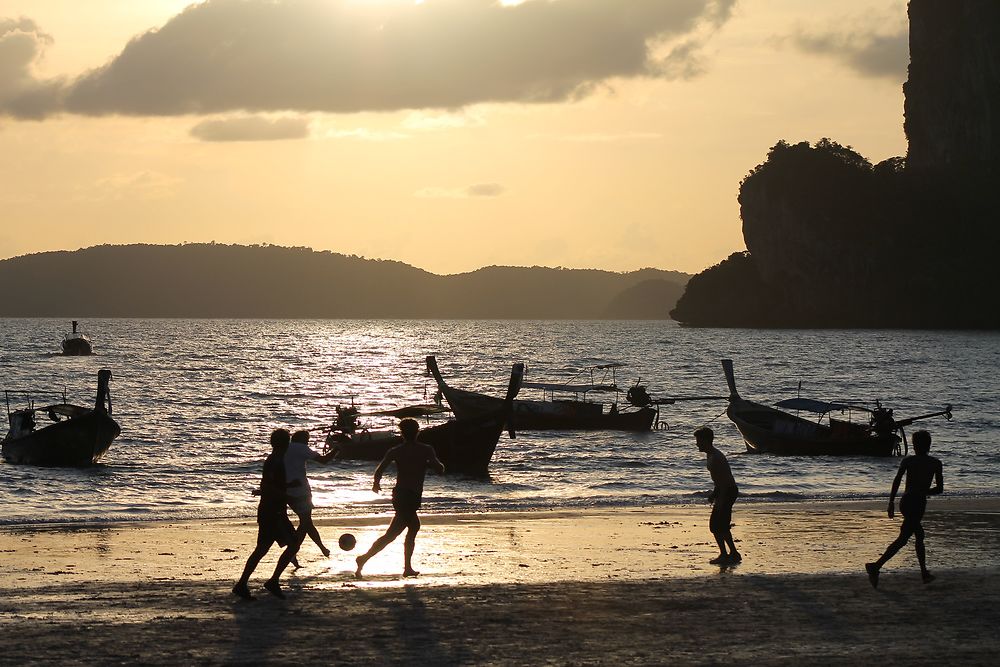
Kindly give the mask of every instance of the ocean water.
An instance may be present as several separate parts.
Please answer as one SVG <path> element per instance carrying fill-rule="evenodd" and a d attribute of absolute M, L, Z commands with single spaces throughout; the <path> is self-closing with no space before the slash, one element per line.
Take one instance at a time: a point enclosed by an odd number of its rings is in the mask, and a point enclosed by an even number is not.
<path fill-rule="evenodd" d="M 87 469 L 49 469 L 0 463 L 0 524 L 245 517 L 256 510 L 250 491 L 256 485 L 272 427 L 311 428 L 329 424 L 338 403 L 374 410 L 426 401 L 436 389 L 424 372 L 424 355 L 436 353 L 444 376 L 455 386 L 502 395 L 514 360 L 527 362 L 529 381 L 566 379 L 581 367 L 611 360 L 629 364 L 617 377 L 622 386 L 640 378 L 654 397 L 728 394 L 719 359 L 733 357 L 741 395 L 768 403 L 801 394 L 827 400 L 882 401 L 903 418 L 954 406 L 954 421 L 937 418 L 921 423 L 932 432 L 934 453 L 944 460 L 947 494 L 995 495 L 1000 474 L 1000 334 L 989 332 L 687 329 L 670 322 L 545 321 L 147 320 L 87 320 L 83 329 L 96 341 L 95 357 L 63 357 L 56 352 L 68 321 L 41 319 L 0 319 L 0 388 L 32 390 L 36 402 L 46 402 L 45 390 L 66 391 L 72 402 L 92 403 L 98 368 L 112 368 L 114 413 L 123 431 L 101 464 Z M 738 433 L 724 414 L 725 400 L 666 405 L 659 416 L 666 429 L 638 434 L 615 432 L 525 432 L 500 442 L 487 479 L 430 476 L 424 495 L 428 512 L 532 510 L 553 508 L 616 507 L 696 501 L 711 487 L 702 455 L 694 448 L 691 432 L 710 423 L 748 501 L 886 496 L 898 460 L 870 458 L 785 458 L 747 454 Z M 387 496 L 370 492 L 374 462 L 335 462 L 311 467 L 310 476 L 319 516 L 360 515 L 389 511 Z"/>

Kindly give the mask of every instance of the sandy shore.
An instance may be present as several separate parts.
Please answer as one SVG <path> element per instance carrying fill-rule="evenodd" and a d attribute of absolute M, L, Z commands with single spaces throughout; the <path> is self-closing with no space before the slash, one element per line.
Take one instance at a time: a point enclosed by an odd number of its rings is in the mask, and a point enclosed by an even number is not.
<path fill-rule="evenodd" d="M 706 563 L 715 550 L 707 531 L 708 507 L 656 507 L 605 512 L 573 512 L 426 517 L 415 557 L 423 574 L 417 579 L 401 579 L 402 544 L 395 544 L 370 562 L 362 581 L 353 579 L 353 553 L 338 552 L 325 560 L 312 544 L 304 547 L 302 569 L 286 577 L 287 601 L 265 596 L 250 604 L 228 594 L 252 546 L 256 526 L 248 522 L 121 524 L 110 526 L 7 527 L 0 532 L 0 619 L 5 637 L 0 662 L 110 663 L 367 662 L 442 664 L 779 663 L 848 663 L 875 658 L 892 663 L 996 663 L 1000 591 L 1000 499 L 932 501 L 927 518 L 929 564 L 939 580 L 922 585 L 911 546 L 886 567 L 878 591 L 870 588 L 862 570 L 895 536 L 899 523 L 885 517 L 882 503 L 762 503 L 737 505 L 734 531 L 746 560 L 736 568 L 721 569 Z M 385 516 L 323 521 L 320 532 L 332 547 L 341 532 L 352 532 L 365 549 L 384 527 Z M 277 549 L 260 565 L 254 588 L 267 576 L 277 556 Z"/>

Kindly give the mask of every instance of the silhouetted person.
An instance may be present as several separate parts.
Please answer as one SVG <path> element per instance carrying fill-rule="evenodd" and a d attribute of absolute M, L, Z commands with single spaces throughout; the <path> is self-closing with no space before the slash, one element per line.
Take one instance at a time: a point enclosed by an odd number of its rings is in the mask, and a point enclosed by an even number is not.
<path fill-rule="evenodd" d="M 738 495 L 738 490 L 727 459 L 724 454 L 713 445 L 714 433 L 710 427 L 701 427 L 694 432 L 698 449 L 707 454 L 707 467 L 715 486 L 708 499 L 713 505 L 709 526 L 720 550 L 720 555 L 708 562 L 714 564 L 723 564 L 739 562 L 743 559 L 736 549 L 731 531 L 732 509 Z"/>
<path fill-rule="evenodd" d="M 916 537 L 915 548 L 924 583 L 930 583 L 934 578 L 927 569 L 924 539 L 925 534 L 921 522 L 926 506 L 928 496 L 941 494 L 943 490 L 943 468 L 940 460 L 929 455 L 931 436 L 926 430 L 914 432 L 912 440 L 915 454 L 904 458 L 892 483 L 888 509 L 888 518 L 894 518 L 894 503 L 902 478 L 906 474 L 906 484 L 903 495 L 900 500 L 900 511 L 903 517 L 899 536 L 876 562 L 865 564 L 869 579 L 873 587 L 877 587 L 881 567 L 893 557 L 908 541 L 911 535 Z M 931 487 L 932 480 L 936 483 Z"/>
<path fill-rule="evenodd" d="M 330 551 L 323 543 L 318 531 L 312 520 L 311 516 L 314 506 L 312 502 L 311 491 L 306 471 L 306 463 L 311 459 L 325 464 L 335 456 L 335 451 L 322 455 L 309 448 L 309 431 L 299 430 L 293 434 L 284 459 L 286 474 L 289 482 L 299 481 L 298 485 L 289 487 L 289 505 L 299 519 L 299 525 L 296 534 L 296 552 L 299 548 L 307 535 L 315 542 L 325 557 L 329 557 Z M 297 568 L 297 560 L 293 560 Z"/>
<path fill-rule="evenodd" d="M 282 546 L 294 544 L 294 528 L 286 513 L 287 501 L 287 484 L 284 465 L 284 457 L 289 444 L 289 432 L 285 429 L 277 429 L 272 432 L 270 439 L 272 451 L 264 462 L 260 487 L 253 492 L 260 497 L 257 515 L 258 528 L 257 543 L 246 564 L 241 577 L 232 590 L 234 594 L 248 600 L 255 600 L 248 588 L 249 578 L 261 560 L 275 542 Z M 268 585 L 270 581 L 265 586 L 281 598 L 280 587 Z M 276 573 L 273 578 L 276 583 L 280 573 Z"/>
<path fill-rule="evenodd" d="M 388 451 L 374 473 L 373 492 L 381 492 L 381 477 L 390 463 L 395 462 L 397 467 L 397 480 L 392 492 L 392 502 L 395 514 L 384 535 L 376 540 L 367 553 L 357 557 L 356 576 L 361 578 L 362 570 L 367 561 L 393 541 L 406 529 L 404 548 L 404 576 L 416 576 L 420 573 L 413 569 L 412 562 L 416 535 L 421 525 L 417 513 L 421 503 L 424 479 L 428 467 L 435 469 L 439 474 L 444 472 L 444 466 L 438 459 L 432 447 L 416 441 L 420 425 L 413 419 L 404 419 L 398 424 L 405 442 Z"/>

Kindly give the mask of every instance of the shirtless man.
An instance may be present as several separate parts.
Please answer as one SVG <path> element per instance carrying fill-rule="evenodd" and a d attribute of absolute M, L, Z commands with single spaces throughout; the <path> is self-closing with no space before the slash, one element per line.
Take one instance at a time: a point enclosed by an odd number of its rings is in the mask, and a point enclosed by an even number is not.
<path fill-rule="evenodd" d="M 732 509 L 738 495 L 738 488 L 725 455 L 713 445 L 714 433 L 710 427 L 701 427 L 694 432 L 698 449 L 707 455 L 707 467 L 715 486 L 707 500 L 713 504 L 709 527 L 720 549 L 720 555 L 708 562 L 723 565 L 740 562 L 742 558 L 735 546 L 731 531 Z"/>
<path fill-rule="evenodd" d="M 895 555 L 908 541 L 911 535 L 916 535 L 915 548 L 924 584 L 933 581 L 934 577 L 927 569 L 925 557 L 924 532 L 921 521 L 925 511 L 928 496 L 941 494 L 943 490 L 943 472 L 941 460 L 929 455 L 931 436 L 926 430 L 914 432 L 912 440 L 916 454 L 904 458 L 893 481 L 888 506 L 888 517 L 894 519 L 894 510 L 895 498 L 904 474 L 906 475 L 906 484 L 904 493 L 900 500 L 900 508 L 903 518 L 899 536 L 876 562 L 865 565 L 871 585 L 877 587 L 881 567 Z M 936 484 L 931 486 L 932 479 Z"/>
<path fill-rule="evenodd" d="M 393 541 L 406 529 L 404 548 L 404 577 L 411 577 L 420 574 L 412 568 L 412 557 L 415 546 L 415 538 L 420 526 L 417 511 L 421 503 L 424 479 L 427 468 L 431 467 L 440 474 L 444 472 L 444 466 L 438 459 L 432 447 L 416 441 L 420 425 L 413 419 L 404 419 L 398 424 L 405 442 L 388 451 L 374 473 L 373 492 L 380 493 L 382 475 L 391 462 L 395 462 L 397 467 L 397 480 L 392 492 L 392 499 L 395 515 L 384 535 L 377 539 L 367 553 L 357 557 L 356 577 L 361 578 L 363 568 L 367 561 Z"/>

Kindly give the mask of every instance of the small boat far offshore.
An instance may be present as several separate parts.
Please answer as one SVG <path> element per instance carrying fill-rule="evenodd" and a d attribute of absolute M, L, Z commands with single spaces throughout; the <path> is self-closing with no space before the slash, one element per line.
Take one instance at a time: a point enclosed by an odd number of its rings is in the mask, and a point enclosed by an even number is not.
<path fill-rule="evenodd" d="M 730 392 L 729 404 L 726 414 L 743 436 L 748 452 L 781 455 L 880 456 L 884 457 L 901 454 L 907 443 L 904 429 L 915 421 L 937 416 L 945 416 L 947 420 L 951 420 L 951 406 L 934 413 L 897 421 L 893 416 L 893 411 L 876 402 L 876 406 L 871 408 L 852 402 L 835 403 L 800 397 L 779 401 L 775 406 L 791 410 L 804 411 L 818 415 L 817 422 L 769 406 L 742 398 L 737 391 L 732 359 L 722 359 L 722 365 Z M 863 412 L 869 416 L 863 423 L 832 417 L 833 412 Z M 827 423 L 821 422 L 825 415 Z"/>
<path fill-rule="evenodd" d="M 5 391 L 9 429 L 0 446 L 3 458 L 9 463 L 48 466 L 82 467 L 94 464 L 101 459 L 121 430 L 119 424 L 113 419 L 109 385 L 112 375 L 110 370 L 103 369 L 98 372 L 98 387 L 94 408 L 88 408 L 63 402 L 37 407 L 29 400 L 27 408 L 11 410 L 11 391 Z M 53 423 L 39 427 L 36 417 L 46 415 Z"/>
<path fill-rule="evenodd" d="M 89 337 L 78 331 L 78 321 L 72 320 L 72 332 L 64 335 L 61 345 L 63 355 L 70 356 L 85 356 L 93 354 L 93 344 Z"/>

